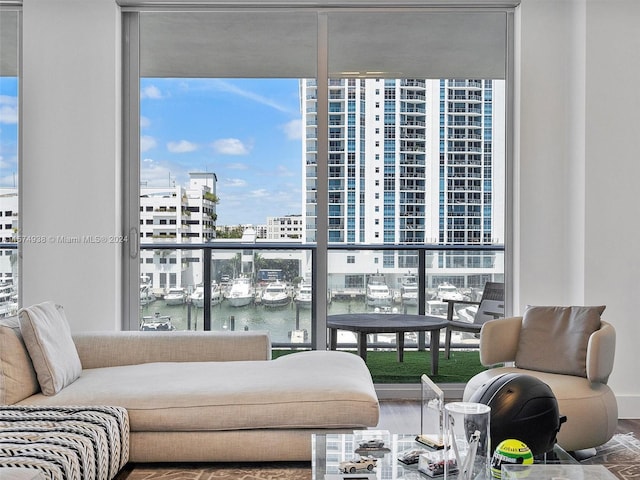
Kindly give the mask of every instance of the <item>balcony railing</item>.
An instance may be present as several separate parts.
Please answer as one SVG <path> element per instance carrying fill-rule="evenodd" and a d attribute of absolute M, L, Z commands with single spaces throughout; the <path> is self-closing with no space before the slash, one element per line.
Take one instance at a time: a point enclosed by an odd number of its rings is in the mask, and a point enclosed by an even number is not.
<path fill-rule="evenodd" d="M 401 248 L 396 245 L 378 245 L 374 246 L 333 244 L 328 247 L 327 291 L 321 295 L 313 281 L 318 276 L 317 253 L 315 244 L 241 243 L 212 243 L 203 244 L 141 244 L 141 250 L 154 258 L 154 262 L 141 264 L 141 289 L 140 328 L 152 328 L 158 318 L 170 318 L 172 328 L 183 330 L 269 330 L 274 347 L 327 348 L 318 344 L 314 335 L 327 321 L 317 316 L 319 302 L 326 302 L 326 314 L 375 311 L 401 311 L 424 314 L 443 315 L 443 304 L 437 297 L 438 284 L 448 283 L 456 286 L 467 300 L 479 300 L 485 281 L 504 281 L 504 249 L 503 245 L 471 246 L 408 245 Z M 381 303 L 367 299 L 367 279 L 374 273 L 382 273 L 389 288 L 389 296 Z M 233 279 L 246 276 L 252 287 L 244 305 L 238 306 L 241 301 L 233 299 Z M 376 335 L 370 342 L 371 349 L 395 349 L 395 336 Z M 286 295 L 279 299 L 268 297 L 268 288 L 276 279 L 284 282 Z M 416 279 L 417 287 L 412 298 L 403 296 L 403 282 L 409 272 Z M 357 339 L 348 332 L 340 332 L 338 339 L 340 348 L 354 347 Z M 477 346 L 477 338 L 454 338 L 454 348 L 472 348 Z M 407 335 L 406 348 L 424 348 L 424 336 Z M 169 265 L 159 263 L 170 252 L 190 260 Z M 183 296 L 176 299 L 168 296 L 170 286 L 184 289 Z M 460 310 L 455 313 L 460 318 L 470 318 L 473 312 Z M 311 297 L 305 296 L 302 286 L 308 284 L 313 292 Z M 265 276 L 265 271 L 278 271 L 270 276 Z"/>

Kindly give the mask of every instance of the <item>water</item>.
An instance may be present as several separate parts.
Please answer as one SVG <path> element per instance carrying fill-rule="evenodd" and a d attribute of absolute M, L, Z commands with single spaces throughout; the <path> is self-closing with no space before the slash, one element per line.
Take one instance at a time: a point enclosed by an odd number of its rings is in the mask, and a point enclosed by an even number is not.
<path fill-rule="evenodd" d="M 311 333 L 311 308 L 299 308 L 299 322 L 296 327 L 296 304 L 292 301 L 289 305 L 281 307 L 266 307 L 257 304 L 253 304 L 243 307 L 232 307 L 224 300 L 219 304 L 211 307 L 211 329 L 219 331 L 231 329 L 231 317 L 234 317 L 235 331 L 246 330 L 269 330 L 273 343 L 290 343 L 290 332 L 295 329 L 305 330 Z M 164 299 L 159 299 L 141 308 L 141 316 L 152 316 L 157 313 L 170 316 L 173 324 L 177 330 L 203 330 L 203 309 L 188 304 L 176 305 L 167 305 Z M 334 314 L 373 311 L 373 307 L 367 307 L 363 299 L 353 299 L 351 300 L 334 300 L 328 306 L 328 314 Z M 408 307 L 408 313 L 417 313 L 416 307 Z M 395 308 L 402 310 L 401 304 L 394 304 Z"/>

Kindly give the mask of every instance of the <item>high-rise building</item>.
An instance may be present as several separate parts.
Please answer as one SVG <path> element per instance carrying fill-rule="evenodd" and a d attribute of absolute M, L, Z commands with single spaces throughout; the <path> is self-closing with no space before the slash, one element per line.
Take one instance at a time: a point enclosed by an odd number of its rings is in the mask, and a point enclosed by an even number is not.
<path fill-rule="evenodd" d="M 367 79 L 347 78 L 329 80 L 328 134 L 328 241 L 337 243 L 481 245 L 504 241 L 505 135 L 504 80 Z M 301 81 L 302 110 L 304 134 L 303 152 L 304 214 L 303 242 L 312 242 L 316 240 L 317 124 L 317 85 L 314 79 Z M 384 251 L 382 265 L 389 268 L 410 268 L 416 266 L 416 255 L 403 256 L 402 252 Z M 453 262 L 470 265 L 488 263 L 481 259 L 469 257 L 450 259 L 444 254 L 435 263 L 444 269 Z"/>

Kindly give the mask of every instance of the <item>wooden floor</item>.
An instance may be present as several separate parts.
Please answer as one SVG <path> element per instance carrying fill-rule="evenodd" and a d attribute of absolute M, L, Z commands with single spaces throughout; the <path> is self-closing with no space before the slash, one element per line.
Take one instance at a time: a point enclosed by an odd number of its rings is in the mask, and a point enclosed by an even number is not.
<path fill-rule="evenodd" d="M 418 433 L 420 430 L 420 402 L 414 401 L 400 401 L 382 400 L 380 403 L 380 420 L 377 429 L 383 430 L 387 430 L 391 433 Z M 634 433 L 637 438 L 640 438 L 640 419 L 622 419 L 618 421 L 618 425 L 616 433 Z"/>

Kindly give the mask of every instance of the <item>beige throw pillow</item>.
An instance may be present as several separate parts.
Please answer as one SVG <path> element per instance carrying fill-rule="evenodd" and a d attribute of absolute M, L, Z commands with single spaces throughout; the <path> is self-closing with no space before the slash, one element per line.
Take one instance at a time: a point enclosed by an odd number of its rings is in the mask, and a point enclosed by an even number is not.
<path fill-rule="evenodd" d="M 74 343 L 71 336 L 70 328 L 62 307 L 56 305 L 52 302 L 46 302 L 24 308 L 19 311 L 21 333 L 30 356 L 43 394 L 48 395 L 54 395 L 80 377 L 82 369 L 81 363 Z"/>
<path fill-rule="evenodd" d="M 17 316 L 0 319 L 0 404 L 9 405 L 16 403 L 38 392 L 40 388 L 32 362 L 21 335 Z"/>
<path fill-rule="evenodd" d="M 543 306 L 529 306 L 524 312 L 518 348 L 515 361 L 516 367 L 540 371 L 586 377 L 586 351 L 590 335 L 601 327 L 601 316 L 606 306 L 575 306 L 565 307 Z"/>

